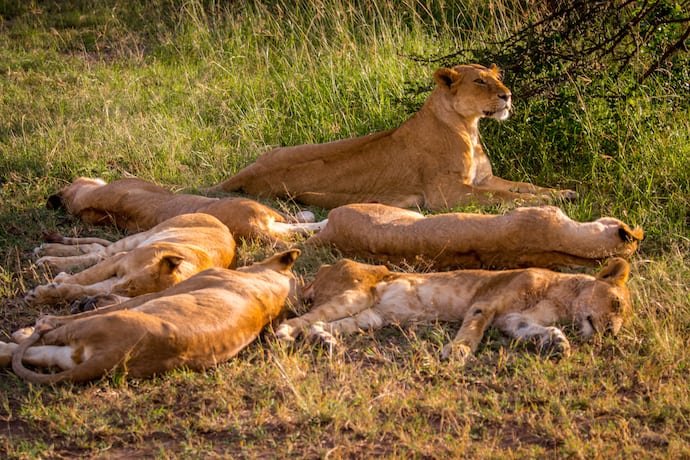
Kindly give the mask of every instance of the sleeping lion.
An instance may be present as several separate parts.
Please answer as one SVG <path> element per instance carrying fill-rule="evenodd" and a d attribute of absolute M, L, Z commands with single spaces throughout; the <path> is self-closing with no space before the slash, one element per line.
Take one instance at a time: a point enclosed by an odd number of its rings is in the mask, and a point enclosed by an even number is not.
<path fill-rule="evenodd" d="M 617 333 L 631 312 L 630 295 L 626 284 L 630 270 L 629 265 L 623 258 L 612 258 L 597 275 L 560 273 L 540 268 L 534 268 L 499 271 L 463 270 L 435 273 L 395 273 L 382 266 L 363 264 L 347 259 L 320 268 L 313 283 L 304 289 L 302 297 L 314 303 L 312 309 L 304 315 L 283 322 L 276 331 L 276 336 L 283 340 L 292 341 L 303 332 L 332 346 L 337 344 L 335 336 L 365 329 L 378 329 L 391 324 L 403 325 L 439 321 L 460 321 L 461 325 L 455 338 L 443 347 L 441 354 L 442 359 L 452 358 L 463 364 L 475 352 L 487 328 L 493 326 L 519 341 L 535 341 L 540 350 L 555 354 L 567 355 L 571 349 L 567 337 L 555 324 L 574 323 L 585 339 L 597 333 Z"/>
<path fill-rule="evenodd" d="M 45 316 L 36 321 L 36 327 L 20 329 L 11 336 L 16 342 L 8 343 L 0 342 L 0 367 L 11 365 L 17 375 L 32 383 L 82 382 L 99 378 L 116 368 L 131 377 L 142 378 L 162 374 L 170 370 L 185 367 L 194 370 L 203 370 L 228 360 L 253 341 L 266 326 L 282 315 L 287 300 L 295 295 L 296 281 L 291 269 L 300 251 L 293 249 L 275 255 L 255 264 L 235 270 L 212 268 L 199 273 L 161 292 L 144 295 L 101 309 L 70 316 Z M 54 374 L 49 369 L 58 369 Z"/>
<path fill-rule="evenodd" d="M 527 183 L 504 180 L 493 175 L 489 158 L 482 148 L 478 127 L 479 118 L 508 119 L 511 108 L 511 92 L 501 81 L 498 67 L 472 64 L 438 69 L 434 74 L 436 86 L 421 109 L 398 128 L 361 137 L 320 144 L 277 148 L 262 155 L 253 163 L 222 183 L 206 190 L 210 193 L 240 191 L 254 196 L 288 198 L 307 204 L 329 209 L 346 204 L 372 202 L 401 207 L 418 207 L 434 210 L 448 209 L 466 203 L 493 204 L 518 200 L 524 203 L 536 204 L 552 202 L 554 198 L 573 199 L 576 195 L 575 191 L 544 188 Z"/>

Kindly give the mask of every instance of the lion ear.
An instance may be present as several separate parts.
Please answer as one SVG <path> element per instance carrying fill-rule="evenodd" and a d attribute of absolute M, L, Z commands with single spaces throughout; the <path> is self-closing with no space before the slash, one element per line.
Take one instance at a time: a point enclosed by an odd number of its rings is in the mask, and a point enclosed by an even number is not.
<path fill-rule="evenodd" d="M 442 87 L 447 90 L 450 90 L 453 84 L 454 84 L 462 79 L 462 75 L 454 70 L 449 68 L 440 68 L 435 71 L 434 76 L 435 81 L 438 86 Z"/>
<path fill-rule="evenodd" d="M 50 210 L 55 210 L 64 208 L 64 203 L 60 194 L 53 194 L 48 197 L 46 204 L 46 208 Z"/>
<path fill-rule="evenodd" d="M 626 260 L 621 258 L 613 258 L 608 261 L 606 266 L 602 269 L 598 275 L 599 280 L 600 279 L 619 286 L 625 285 L 629 277 L 630 271 L 630 266 Z"/>
<path fill-rule="evenodd" d="M 488 70 L 496 79 L 501 80 L 502 80 L 502 76 L 500 68 L 494 63 L 492 63 Z"/>
<path fill-rule="evenodd" d="M 184 258 L 180 256 L 171 254 L 166 255 L 162 256 L 159 262 L 159 269 L 161 273 L 165 274 L 169 274 L 174 272 L 180 265 L 183 262 Z"/>

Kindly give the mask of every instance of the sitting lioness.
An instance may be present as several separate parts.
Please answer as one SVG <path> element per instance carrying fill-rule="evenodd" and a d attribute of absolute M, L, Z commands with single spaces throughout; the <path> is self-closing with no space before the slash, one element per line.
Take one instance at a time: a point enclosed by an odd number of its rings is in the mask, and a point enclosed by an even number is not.
<path fill-rule="evenodd" d="M 255 339 L 263 327 L 280 316 L 289 295 L 294 295 L 294 278 L 290 270 L 300 251 L 290 250 L 250 266 L 234 270 L 215 268 L 204 271 L 160 293 L 145 295 L 111 307 L 66 317 L 47 316 L 38 320 L 33 334 L 26 338 L 23 330 L 13 336 L 21 343 L 0 343 L 0 363 L 7 365 L 11 356 L 14 373 L 29 381 L 35 383 L 80 382 L 98 378 L 115 369 L 124 371 L 131 377 L 147 377 L 185 366 L 193 370 L 200 370 L 214 366 L 231 358 Z M 25 363 L 40 369 L 59 368 L 55 375 L 25 368 Z"/>
<path fill-rule="evenodd" d="M 303 297 L 313 301 L 314 307 L 304 315 L 283 322 L 276 331 L 277 338 L 292 340 L 311 325 L 310 335 L 332 345 L 337 344 L 333 334 L 354 332 L 363 329 L 377 329 L 390 324 L 406 325 L 411 323 L 441 321 L 463 321 L 454 340 L 442 348 L 442 359 L 454 357 L 462 363 L 476 351 L 486 329 L 492 325 L 518 340 L 537 339 L 540 349 L 558 354 L 567 354 L 571 346 L 563 332 L 552 324 L 560 322 L 575 322 L 584 338 L 603 332 L 617 333 L 632 308 L 626 283 L 629 275 L 629 265 L 624 259 L 614 258 L 595 276 L 580 274 L 564 274 L 538 268 L 502 271 L 462 270 L 440 273 L 392 273 L 385 267 L 362 264 L 347 259 L 320 268 L 312 285 L 304 290 Z"/>
<path fill-rule="evenodd" d="M 519 200 L 535 204 L 549 202 L 554 198 L 571 199 L 577 197 L 575 191 L 544 188 L 527 183 L 504 180 L 493 175 L 489 158 L 482 148 L 478 127 L 479 118 L 488 117 L 503 121 L 508 118 L 511 110 L 511 91 L 502 84 L 497 66 L 488 68 L 478 65 L 459 65 L 452 68 L 439 68 L 434 74 L 436 86 L 421 109 L 398 128 L 361 137 L 322 144 L 277 148 L 262 155 L 253 163 L 222 183 L 207 189 L 208 193 L 239 191 L 255 196 L 288 198 L 329 209 L 346 204 L 373 202 L 402 207 L 418 207 L 434 210 L 448 209 L 460 204 L 475 202 L 482 204 Z"/>
<path fill-rule="evenodd" d="M 304 235 L 318 230 L 325 224 L 304 222 L 297 220 L 313 220 L 313 214 L 305 212 L 295 217 L 282 213 L 258 202 L 244 198 L 226 198 L 220 199 L 188 194 L 175 194 L 164 188 L 149 182 L 136 178 L 127 178 L 108 183 L 102 180 L 82 177 L 48 198 L 47 207 L 53 209 L 65 207 L 69 213 L 90 224 L 99 225 L 114 225 L 121 229 L 133 232 L 146 230 L 174 216 L 189 213 L 205 213 L 215 217 L 228 227 L 235 238 L 249 238 L 285 246 L 283 239 L 296 235 Z"/>
<path fill-rule="evenodd" d="M 28 292 L 24 299 L 31 305 L 70 302 L 86 296 L 109 295 L 114 299 L 118 297 L 128 298 L 163 290 L 201 271 L 214 267 L 228 268 L 234 261 L 235 242 L 227 227 L 214 217 L 203 213 L 176 215 L 147 231 L 129 236 L 111 244 L 107 240 L 52 237 L 56 242 L 45 244 L 35 250 L 40 254 L 45 254 L 36 263 L 60 272 L 51 283 L 39 286 Z M 65 272 L 76 267 L 89 267 L 84 270 L 71 275 Z"/>
<path fill-rule="evenodd" d="M 325 228 L 307 240 L 307 244 L 332 245 L 346 255 L 397 264 L 404 263 L 436 268 L 513 268 L 534 267 L 557 268 L 595 265 L 612 256 L 628 257 L 634 253 L 644 236 L 642 228 L 632 228 L 618 219 L 607 217 L 584 223 L 573 221 L 557 207 L 549 206 L 519 208 L 502 215 L 485 215 L 466 213 L 450 213 L 425 216 L 413 211 L 377 204 L 351 204 L 330 211 Z"/>

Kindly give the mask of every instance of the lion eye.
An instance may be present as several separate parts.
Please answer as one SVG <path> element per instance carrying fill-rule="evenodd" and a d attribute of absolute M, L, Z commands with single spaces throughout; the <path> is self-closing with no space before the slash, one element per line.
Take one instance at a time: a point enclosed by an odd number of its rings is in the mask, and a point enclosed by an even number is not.
<path fill-rule="evenodd" d="M 486 85 L 486 83 L 483 79 L 479 78 L 474 80 L 474 83 L 480 85 Z"/>
<path fill-rule="evenodd" d="M 612 302 L 612 307 L 613 311 L 617 313 L 621 311 L 621 301 L 618 299 L 613 299 Z"/>

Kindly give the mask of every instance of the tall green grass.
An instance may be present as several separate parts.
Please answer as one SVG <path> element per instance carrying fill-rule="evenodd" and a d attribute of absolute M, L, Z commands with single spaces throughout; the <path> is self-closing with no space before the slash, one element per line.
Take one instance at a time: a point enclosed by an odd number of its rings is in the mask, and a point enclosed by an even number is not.
<path fill-rule="evenodd" d="M 572 218 L 587 220 L 608 214 L 642 226 L 648 234 L 633 262 L 631 285 L 635 315 L 616 340 L 579 341 L 572 330 L 574 354 L 559 363 L 535 356 L 492 330 L 467 368 L 438 361 L 439 348 L 454 335 L 457 324 L 387 330 L 348 337 L 334 353 L 303 342 L 286 349 L 268 334 L 232 361 L 206 373 L 179 372 L 143 382 L 115 374 L 85 386 L 35 387 L 21 382 L 8 372 L 0 373 L 0 450 L 9 458 L 146 455 L 153 457 L 347 457 L 440 458 L 620 457 L 681 458 L 688 455 L 690 317 L 688 204 L 690 125 L 683 97 L 653 79 L 626 101 L 595 96 L 588 85 L 619 85 L 614 76 L 603 74 L 569 84 L 561 103 L 516 97 L 515 115 L 505 122 L 483 121 L 482 137 L 499 176 L 578 189 L 580 200 L 561 205 Z M 193 190 L 227 177 L 273 146 L 328 141 L 394 127 L 409 116 L 426 94 L 414 95 L 410 89 L 429 87 L 435 64 L 417 57 L 442 55 L 463 48 L 487 46 L 539 14 L 539 4 L 507 0 L 480 2 L 417 1 L 355 2 L 328 0 L 215 2 L 160 0 L 149 2 L 75 0 L 67 2 L 0 2 L 0 294 L 1 335 L 31 323 L 46 310 L 29 308 L 22 301 L 23 292 L 50 277 L 32 267 L 31 251 L 46 230 L 117 237 L 116 230 L 84 226 L 69 216 L 44 209 L 45 198 L 79 174 L 112 180 L 132 174 L 179 190 Z M 320 263 L 334 262 L 338 254 L 307 249 L 296 267 L 301 276 L 312 277 Z M 242 263 L 264 256 L 266 249 L 245 243 L 239 252 Z"/>

